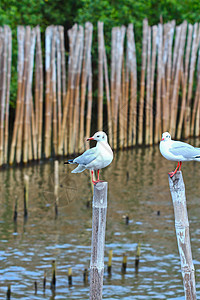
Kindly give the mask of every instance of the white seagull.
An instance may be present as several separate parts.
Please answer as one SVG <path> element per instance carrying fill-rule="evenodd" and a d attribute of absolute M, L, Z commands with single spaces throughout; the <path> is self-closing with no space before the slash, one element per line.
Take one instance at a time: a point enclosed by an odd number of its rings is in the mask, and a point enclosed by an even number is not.
<path fill-rule="evenodd" d="M 160 151 L 163 156 L 167 159 L 173 161 L 178 161 L 178 165 L 174 171 L 169 173 L 170 177 L 172 177 L 177 172 L 179 167 L 179 172 L 181 169 L 182 161 L 191 161 L 195 160 L 196 161 L 200 161 L 200 148 L 193 147 L 192 145 L 183 142 L 171 140 L 171 135 L 167 132 L 162 133 L 162 138 L 160 144 Z"/>
<path fill-rule="evenodd" d="M 98 141 L 97 142 L 96 147 L 90 148 L 92 149 L 87 150 L 81 155 L 74 159 L 69 160 L 64 164 L 78 164 L 78 167 L 74 169 L 71 173 L 80 173 L 87 169 L 91 170 L 93 184 L 100 182 L 99 177 L 99 170 L 106 167 L 112 162 L 113 158 L 113 152 L 107 141 L 107 137 L 106 133 L 102 131 L 98 131 L 91 137 L 87 139 L 87 141 L 92 140 Z M 95 170 L 97 170 L 97 181 L 93 181 L 93 175 Z"/>

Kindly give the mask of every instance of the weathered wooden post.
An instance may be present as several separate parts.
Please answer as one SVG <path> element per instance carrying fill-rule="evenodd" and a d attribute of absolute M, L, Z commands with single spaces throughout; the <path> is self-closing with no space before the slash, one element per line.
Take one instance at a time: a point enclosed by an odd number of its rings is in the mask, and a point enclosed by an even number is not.
<path fill-rule="evenodd" d="M 178 245 L 179 252 L 181 261 L 181 267 L 186 300 L 195 300 L 196 298 L 195 275 L 195 271 L 192 259 L 189 231 L 189 224 L 187 212 L 185 192 L 185 187 L 181 171 L 178 171 L 171 179 L 169 175 L 169 184 L 174 208 L 175 222 L 175 226 Z"/>
<path fill-rule="evenodd" d="M 104 269 L 104 254 L 105 234 L 106 224 L 107 202 L 107 188 L 108 182 L 98 182 L 94 187 L 93 203 L 92 226 L 92 242 L 91 251 L 90 274 L 90 300 L 101 300 L 102 298 L 103 279 Z"/>

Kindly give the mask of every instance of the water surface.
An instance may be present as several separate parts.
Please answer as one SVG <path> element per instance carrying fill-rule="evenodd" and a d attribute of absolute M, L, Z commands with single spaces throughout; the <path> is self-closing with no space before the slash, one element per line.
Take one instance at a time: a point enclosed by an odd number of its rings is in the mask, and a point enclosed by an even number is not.
<path fill-rule="evenodd" d="M 0 171 L 0 184 L 1 188 L 0 201 L 0 299 L 5 299 L 8 284 L 11 284 L 12 299 L 89 299 L 89 285 L 83 285 L 83 269 L 89 268 L 91 239 L 91 208 L 86 205 L 92 196 L 89 173 L 71 174 L 72 166 L 65 166 L 60 159 L 59 170 L 60 183 L 59 194 L 59 217 L 55 219 L 54 208 L 53 161 L 32 165 L 22 168 L 13 168 Z M 100 176 L 107 181 L 109 186 L 106 237 L 103 299 L 184 299 L 184 295 L 180 265 L 174 225 L 173 207 L 169 190 L 167 173 L 175 168 L 175 164 L 162 158 L 157 146 L 153 148 L 137 149 L 115 153 L 113 164 L 101 172 Z M 196 162 L 183 163 L 183 176 L 185 181 L 193 258 L 195 266 L 197 290 L 200 289 L 200 225 L 199 221 L 200 209 L 200 164 Z M 29 208 L 29 216 L 25 223 L 23 216 L 23 180 L 24 174 L 30 175 Z M 50 291 L 51 271 L 51 263 L 55 258 L 57 266 L 57 278 L 55 295 Z M 138 274 L 135 274 L 135 261 L 136 249 L 139 242 L 141 243 L 141 254 Z M 113 252 L 112 277 L 108 276 L 107 271 L 108 253 L 111 248 Z M 128 255 L 127 273 L 122 276 L 121 269 L 123 254 Z M 13 224 L 13 209 L 16 196 L 18 200 L 18 217 L 17 224 Z M 73 287 L 68 287 L 67 271 L 70 266 L 73 270 Z M 44 270 L 47 274 L 47 282 L 46 293 L 43 294 L 42 283 Z M 38 285 L 38 294 L 34 295 L 34 284 L 36 280 Z M 126 226 L 124 218 L 125 214 L 129 216 L 130 222 Z M 195 144 L 199 145 L 200 141 L 196 139 Z M 200 298 L 200 292 L 196 293 Z"/>

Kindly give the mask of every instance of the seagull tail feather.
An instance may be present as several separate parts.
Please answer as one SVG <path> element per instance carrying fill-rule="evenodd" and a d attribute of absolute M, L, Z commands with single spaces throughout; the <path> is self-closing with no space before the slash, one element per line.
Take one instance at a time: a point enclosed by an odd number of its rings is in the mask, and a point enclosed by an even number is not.
<path fill-rule="evenodd" d="M 80 165 L 78 167 L 71 171 L 71 173 L 80 173 L 84 171 L 85 169 L 85 167 Z"/>

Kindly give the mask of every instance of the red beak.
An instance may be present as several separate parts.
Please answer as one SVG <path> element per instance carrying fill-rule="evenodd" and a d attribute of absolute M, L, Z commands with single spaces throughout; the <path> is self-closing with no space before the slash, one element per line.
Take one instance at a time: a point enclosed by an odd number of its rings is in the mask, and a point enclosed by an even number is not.
<path fill-rule="evenodd" d="M 91 140 L 95 140 L 93 139 L 95 138 L 91 137 L 87 139 L 87 141 Z"/>
<path fill-rule="evenodd" d="M 164 141 L 164 138 L 162 138 L 161 141 Z"/>

